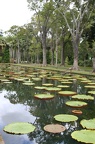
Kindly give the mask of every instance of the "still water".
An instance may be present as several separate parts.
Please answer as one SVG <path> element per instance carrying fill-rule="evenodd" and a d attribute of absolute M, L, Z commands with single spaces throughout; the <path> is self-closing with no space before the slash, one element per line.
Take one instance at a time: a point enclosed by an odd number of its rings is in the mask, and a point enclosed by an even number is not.
<path fill-rule="evenodd" d="M 44 100 L 36 99 L 33 95 L 45 92 L 45 90 L 39 90 L 35 89 L 35 86 L 42 86 L 43 83 L 52 83 L 54 87 L 60 85 L 62 85 L 61 80 L 52 78 L 52 76 L 57 75 L 59 75 L 59 73 L 30 69 L 27 68 L 27 70 L 23 68 L 23 72 L 19 74 L 19 77 L 25 77 L 32 81 L 32 82 L 36 84 L 32 86 L 24 85 L 23 86 L 23 82 L 12 78 L 13 74 L 8 71 L 6 72 L 5 70 L 1 71 L 1 75 L 0 80 L 3 77 L 10 80 L 13 83 L 5 83 L 2 81 L 0 81 L 0 133 L 5 143 L 6 144 L 80 144 L 80 142 L 75 141 L 77 140 L 72 139 L 71 134 L 74 130 L 82 129 L 81 125 L 80 124 L 80 120 L 84 119 L 88 119 L 95 118 L 95 104 L 94 100 L 92 101 L 85 101 L 89 104 L 86 106 L 81 108 L 77 108 L 79 109 L 83 112 L 82 115 L 78 115 L 77 114 L 78 118 L 77 122 L 66 123 L 62 123 L 55 121 L 53 117 L 58 114 L 73 114 L 72 111 L 74 108 L 68 107 L 65 103 L 66 101 L 71 100 L 71 97 L 61 96 L 55 91 L 50 91 L 48 92 L 54 94 L 54 98 L 50 100 Z M 27 122 L 31 123 L 36 126 L 36 130 L 33 132 L 28 134 L 20 135 L 15 135 L 9 134 L 3 131 L 4 126 L 8 125 L 9 124 L 13 122 Z M 65 84 L 65 85 L 69 85 L 69 88 L 61 88 L 62 91 L 66 90 L 75 91 L 79 94 L 87 94 L 87 93 L 89 89 L 84 87 L 86 84 L 81 82 L 81 80 L 78 80 L 73 77 L 75 76 L 68 75 L 72 78 L 69 80 L 73 83 L 69 84 Z M 49 133 L 44 131 L 43 127 L 48 124 L 52 124 L 50 123 L 58 123 L 63 125 L 67 128 L 66 129 L 65 131 L 59 134 L 55 134 Z M 32 79 L 34 77 L 39 78 L 41 79 L 37 80 Z M 61 74 L 61 79 L 65 76 Z M 10 71 L 13 71 L 13 69 L 11 70 L 10 68 Z M 17 72 L 15 74 L 17 77 Z M 90 90 L 92 90 L 91 87 Z"/>

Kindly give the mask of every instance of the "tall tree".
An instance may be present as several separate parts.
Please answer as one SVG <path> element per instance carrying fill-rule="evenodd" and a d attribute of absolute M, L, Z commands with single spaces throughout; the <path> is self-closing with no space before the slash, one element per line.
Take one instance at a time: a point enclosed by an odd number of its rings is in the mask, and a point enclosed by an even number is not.
<path fill-rule="evenodd" d="M 46 66 L 47 64 L 46 54 L 46 50 L 47 44 L 46 43 L 47 33 L 49 29 L 50 25 L 50 19 L 53 13 L 54 9 L 53 4 L 53 0 L 40 0 L 42 1 L 36 0 L 27 0 L 28 4 L 29 4 L 29 8 L 35 12 L 36 20 L 38 21 L 36 21 L 39 28 L 39 31 L 41 38 L 43 50 L 43 66 Z"/>
<path fill-rule="evenodd" d="M 75 0 L 77 1 L 73 0 L 56 0 L 55 3 L 56 3 L 56 7 L 58 12 L 61 13 L 61 14 L 65 21 L 68 29 L 70 33 L 72 38 L 72 41 L 74 56 L 73 69 L 78 70 L 78 50 L 81 37 L 81 36 L 83 32 L 87 25 L 88 27 L 89 23 L 90 25 L 94 22 L 92 21 L 90 21 L 91 15 L 93 13 L 94 7 L 92 7 L 92 2 L 94 1 L 86 0 Z"/>

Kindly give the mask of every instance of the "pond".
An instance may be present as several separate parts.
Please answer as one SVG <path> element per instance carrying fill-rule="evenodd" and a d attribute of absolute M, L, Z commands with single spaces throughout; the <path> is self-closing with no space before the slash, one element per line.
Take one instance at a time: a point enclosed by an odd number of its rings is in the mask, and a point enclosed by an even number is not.
<path fill-rule="evenodd" d="M 92 94 L 89 95 L 93 96 L 93 100 L 80 100 L 87 103 L 87 105 L 86 106 L 78 107 L 73 107 L 66 105 L 66 102 L 69 101 L 74 100 L 72 96 L 65 96 L 59 93 L 59 91 L 72 91 L 77 93 L 78 94 L 88 94 L 88 91 L 91 91 L 95 89 L 94 86 L 95 78 L 93 77 L 87 77 L 79 75 L 74 75 L 61 73 L 53 71 L 49 71 L 37 69 L 21 67 L 9 66 L 7 68 L 3 66 L 0 71 L 0 126 L 0 134 L 4 140 L 5 144 L 56 144 L 79 144 L 81 143 L 76 140 L 75 140 L 71 137 L 71 133 L 76 130 L 80 130 L 83 129 L 80 123 L 81 120 L 86 119 L 90 119 L 95 118 L 95 104 L 94 95 Z M 32 124 L 36 127 L 35 131 L 28 134 L 18 135 L 8 133 L 3 130 L 5 126 L 14 122 L 27 122 Z M 66 130 L 63 132 L 54 134 L 52 133 L 47 132 L 44 130 L 44 126 L 48 124 L 60 124 L 64 126 L 65 126 Z M 67 114 L 74 115 L 78 117 L 78 120 L 74 122 L 61 122 L 54 120 L 54 116 L 60 114 Z M 39 94 L 50 94 L 55 96 L 51 99 L 45 98 L 47 99 L 40 99 L 34 96 Z M 82 114 L 79 115 L 72 112 L 74 110 L 81 110 Z M 49 87 L 51 87 L 55 88 L 56 87 L 60 89 L 60 90 L 53 89 L 53 90 Z M 46 87 L 50 89 L 45 89 Z M 92 83 L 93 85 L 90 84 Z"/>

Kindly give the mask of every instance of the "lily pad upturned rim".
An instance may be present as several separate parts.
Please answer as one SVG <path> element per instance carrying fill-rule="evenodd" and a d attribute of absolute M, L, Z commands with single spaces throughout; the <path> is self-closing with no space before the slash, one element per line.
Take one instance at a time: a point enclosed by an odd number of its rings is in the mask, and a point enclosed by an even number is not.
<path fill-rule="evenodd" d="M 5 126 L 3 130 L 8 133 L 13 134 L 18 134 L 16 135 L 22 134 L 26 134 L 34 131 L 36 127 L 33 125 L 29 123 L 25 122 L 13 122 L 15 123 L 11 123 Z"/>
<path fill-rule="evenodd" d="M 64 131 L 65 131 L 66 128 L 62 125 L 58 124 L 49 124 L 45 126 L 44 125 L 44 130 L 48 132 L 56 134 L 54 133 L 60 133 Z"/>
<path fill-rule="evenodd" d="M 95 130 L 87 130 L 83 129 L 85 130 L 78 130 L 71 133 L 71 137 L 79 142 L 87 143 L 90 144 L 90 143 L 95 144 Z"/>
<path fill-rule="evenodd" d="M 54 118 L 56 120 L 62 122 L 70 122 L 78 120 L 78 117 L 74 115 L 66 114 L 57 114 L 59 115 L 55 115 Z"/>

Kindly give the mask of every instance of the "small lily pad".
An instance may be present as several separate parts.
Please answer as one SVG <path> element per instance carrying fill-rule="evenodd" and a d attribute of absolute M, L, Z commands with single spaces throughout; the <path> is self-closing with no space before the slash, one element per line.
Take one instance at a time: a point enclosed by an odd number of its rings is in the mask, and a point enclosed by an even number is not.
<path fill-rule="evenodd" d="M 46 99 L 50 99 L 54 98 L 54 95 L 50 94 L 37 94 L 33 96 L 36 98 L 46 100 Z"/>
<path fill-rule="evenodd" d="M 91 143 L 94 144 L 95 144 L 95 130 L 77 130 L 79 131 L 75 131 L 71 133 L 72 138 L 80 142 L 91 144 Z"/>
<path fill-rule="evenodd" d="M 49 124 L 45 126 L 44 125 L 44 130 L 51 133 L 60 133 L 64 131 L 65 131 L 65 127 L 63 125 L 57 124 Z"/>
<path fill-rule="evenodd" d="M 34 131 L 35 130 L 35 126 L 29 123 L 21 122 L 16 122 L 18 123 L 13 123 L 9 124 L 6 126 L 5 126 L 3 130 L 8 133 L 13 134 L 26 134 Z"/>
<path fill-rule="evenodd" d="M 65 104 L 72 107 L 82 107 L 87 105 L 87 103 L 82 101 L 67 101 Z"/>
<path fill-rule="evenodd" d="M 94 119 L 84 120 L 86 119 L 82 120 L 81 120 L 80 124 L 81 124 L 83 128 L 95 130 L 95 117 Z"/>
<path fill-rule="evenodd" d="M 75 121 L 79 118 L 77 116 L 66 114 L 57 114 L 59 115 L 55 115 L 54 118 L 56 120 L 62 122 L 68 122 Z"/>
<path fill-rule="evenodd" d="M 94 97 L 89 95 L 81 94 L 77 94 L 79 95 L 75 95 L 71 98 L 77 99 L 88 100 L 94 100 Z"/>
<path fill-rule="evenodd" d="M 78 94 L 76 92 L 70 91 L 60 91 L 58 92 L 60 95 L 67 96 L 72 96 Z"/>
<path fill-rule="evenodd" d="M 81 113 L 82 115 L 82 111 L 80 110 L 72 110 L 72 113 L 80 115 Z"/>

